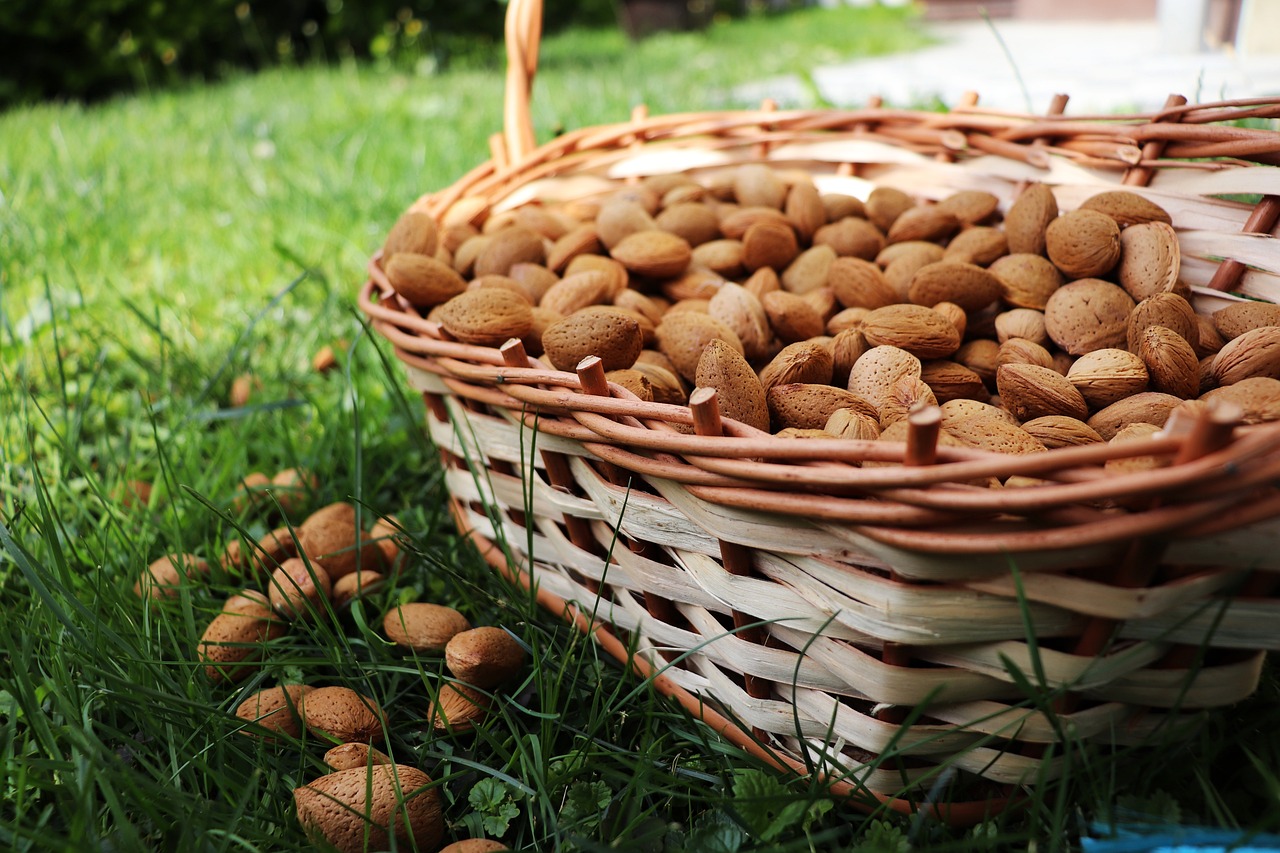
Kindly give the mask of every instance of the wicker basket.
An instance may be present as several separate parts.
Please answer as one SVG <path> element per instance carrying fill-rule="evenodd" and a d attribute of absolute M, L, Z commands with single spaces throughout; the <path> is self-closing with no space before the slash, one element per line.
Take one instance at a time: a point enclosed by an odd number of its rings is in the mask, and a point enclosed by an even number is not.
<path fill-rule="evenodd" d="M 459 344 L 393 293 L 376 255 L 359 300 L 375 328 L 391 342 L 428 407 L 427 427 L 442 456 L 457 523 L 501 572 L 535 590 L 541 604 L 572 621 L 727 737 L 778 767 L 826 776 L 836 788 L 905 811 L 943 776 L 979 780 L 944 815 L 957 824 L 980 819 L 1022 786 L 1053 778 L 1059 769 L 1051 744 L 1066 736 L 1107 744 L 1133 744 L 1249 695 L 1257 685 L 1266 650 L 1280 647 L 1280 604 L 1271 595 L 1280 561 L 1280 426 L 1236 426 L 1229 406 L 1197 421 L 1177 420 L 1147 444 L 1074 448 L 1017 457 L 929 445 L 929 419 L 920 417 L 907 444 L 781 439 L 717 416 L 714 399 L 698 393 L 689 408 L 641 401 L 591 369 L 557 372 L 512 345 L 497 349 Z M 504 133 L 493 140 L 492 160 L 414 206 L 444 223 L 472 222 L 528 202 L 587 198 L 644 176 L 674 172 L 703 176 L 749 161 L 809 171 L 820 187 L 859 194 L 881 184 L 927 199 L 970 188 L 994 192 L 1005 206 L 1031 181 L 1050 184 L 1064 210 L 1122 184 L 1169 210 L 1181 243 L 1183 275 L 1202 314 L 1245 296 L 1278 301 L 1280 257 L 1271 236 L 1280 206 L 1280 133 L 1238 127 L 1235 119 L 1280 116 L 1280 100 L 1187 105 L 1176 96 L 1159 115 L 1069 118 L 1056 114 L 1040 117 L 983 111 L 972 102 L 943 114 L 888 109 L 719 112 L 650 117 L 574 131 L 536 148 L 528 109 L 542 17 L 538 0 L 511 0 L 507 28 L 509 63 Z M 1174 457 L 1173 466 L 1119 475 L 1105 461 L 1149 453 Z M 1017 475 L 1043 481 L 1027 488 L 984 489 L 963 485 L 979 478 Z M 1242 193 L 1264 196 L 1253 206 L 1229 199 Z M 908 464 L 859 468 L 869 458 Z"/>

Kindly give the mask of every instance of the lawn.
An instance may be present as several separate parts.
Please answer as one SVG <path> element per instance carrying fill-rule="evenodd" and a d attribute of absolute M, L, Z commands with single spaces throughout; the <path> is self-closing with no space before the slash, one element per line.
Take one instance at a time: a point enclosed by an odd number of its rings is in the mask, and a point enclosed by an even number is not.
<path fill-rule="evenodd" d="M 488 158 L 487 139 L 501 121 L 501 76 L 494 62 L 427 76 L 371 65 L 281 69 L 209 85 L 121 98 L 96 106 L 45 105 L 0 114 L 0 608 L 1 847 L 20 851 L 285 850 L 305 847 L 290 792 L 325 771 L 315 739 L 273 743 L 242 736 L 232 711 L 246 692 L 281 680 L 343 684 L 375 697 L 389 713 L 387 752 L 429 771 L 440 784 L 450 839 L 488 834 L 521 849 L 759 850 L 1070 849 L 1092 821 L 1122 815 L 1274 831 L 1280 750 L 1277 684 L 1269 674 L 1255 699 L 1211 718 L 1187 741 L 1118 758 L 1087 751 L 1072 753 L 1068 779 L 1036 789 L 1027 805 L 970 831 L 854 810 L 805 780 L 782 780 L 716 737 L 504 583 L 453 532 L 421 408 L 384 346 L 363 328 L 353 300 L 367 260 L 404 207 Z M 142 606 L 131 589 L 142 568 L 162 554 L 187 551 L 214 560 L 239 532 L 256 537 L 281 521 L 270 506 L 237 511 L 231 504 L 241 477 L 293 467 L 314 471 L 319 484 L 307 507 L 350 499 L 372 514 L 395 513 L 407 534 L 402 577 L 344 614 L 305 624 L 278 642 L 269 667 L 234 689 L 208 681 L 192 650 L 223 597 L 260 580 L 215 568 L 209 582 L 156 609 Z M 900 10 L 845 8 L 720 23 L 704 35 L 665 36 L 632 46 L 614 31 L 574 31 L 547 40 L 533 103 L 539 136 L 626 117 L 637 102 L 656 112 L 731 107 L 733 85 L 809 68 L 812 63 L 909 47 L 923 39 Z M 380 638 L 381 613 L 411 599 L 455 605 L 475 624 L 505 626 L 525 642 L 531 663 L 511 694 L 473 735 L 432 737 L 421 720 L 444 670 L 439 658 L 406 656 Z M 149 503 L 123 499 L 134 480 L 154 484 Z M 336 370 L 317 372 L 312 359 L 326 346 L 337 353 Z M 248 377 L 250 397 L 237 406 L 229 400 L 236 377 Z"/>

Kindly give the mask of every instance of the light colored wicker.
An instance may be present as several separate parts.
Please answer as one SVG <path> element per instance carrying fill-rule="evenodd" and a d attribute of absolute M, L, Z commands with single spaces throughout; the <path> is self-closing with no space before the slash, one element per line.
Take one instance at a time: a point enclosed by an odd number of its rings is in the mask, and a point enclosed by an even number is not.
<path fill-rule="evenodd" d="M 1151 443 L 1066 449 L 1017 457 L 940 446 L 931 460 L 900 444 L 781 439 L 715 416 L 714 401 L 699 399 L 693 408 L 643 402 L 589 370 L 557 372 L 512 345 L 501 350 L 455 343 L 394 294 L 375 255 L 359 300 L 377 330 L 391 342 L 429 408 L 427 427 L 441 454 L 458 524 L 503 573 L 535 589 L 542 604 L 571 620 L 727 736 L 779 767 L 825 775 L 836 787 L 903 810 L 915 807 L 941 776 L 983 781 L 942 811 L 955 823 L 978 821 L 1022 786 L 1053 778 L 1060 766 L 1045 748 L 1065 736 L 1106 744 L 1134 744 L 1248 696 L 1257 685 L 1266 650 L 1280 648 L 1280 603 L 1271 595 L 1280 561 L 1280 426 L 1236 427 L 1225 410 L 1194 423 L 1173 422 Z M 971 103 L 941 114 L 889 109 L 718 112 L 652 117 L 574 131 L 536 148 L 528 108 L 542 13 L 537 0 L 511 0 L 508 19 L 509 70 L 504 135 L 494 137 L 492 160 L 414 205 L 444 223 L 474 221 L 527 202 L 589 198 L 642 176 L 680 171 L 704 178 L 742 163 L 761 162 L 811 173 L 820 189 L 863 195 L 873 186 L 893 186 L 930 200 L 966 188 L 992 191 L 1007 205 L 1028 182 L 1049 183 L 1065 210 L 1101 190 L 1125 185 L 1170 211 L 1181 244 L 1183 273 L 1203 313 L 1245 296 L 1280 301 L 1280 256 L 1272 232 L 1280 205 L 1280 132 L 1234 126 L 1236 119 L 1280 116 L 1280 99 L 1187 106 L 1175 97 L 1160 115 L 1068 118 L 988 112 Z M 1150 453 L 1173 456 L 1173 466 L 1131 475 L 1106 470 L 1105 460 Z M 1044 481 L 1024 488 L 984 489 L 964 483 L 1015 474 Z M 1262 195 L 1256 204 L 1227 199 L 1238 194 Z M 866 460 L 909 464 L 858 468 Z M 698 423 L 698 435 L 671 427 Z"/>

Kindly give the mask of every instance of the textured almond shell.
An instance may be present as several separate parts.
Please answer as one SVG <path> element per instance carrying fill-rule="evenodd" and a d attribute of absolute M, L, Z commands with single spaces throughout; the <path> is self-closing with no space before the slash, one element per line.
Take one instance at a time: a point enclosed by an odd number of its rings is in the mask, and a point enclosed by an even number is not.
<path fill-rule="evenodd" d="M 366 850 L 383 850 L 390 846 L 393 835 L 399 849 L 435 850 L 444 834 L 441 799 L 429 776 L 418 769 L 404 765 L 377 765 L 371 768 L 357 767 L 326 775 L 294 790 L 293 795 L 299 821 L 309 838 L 316 842 L 321 839 L 341 853 L 361 853 Z"/>

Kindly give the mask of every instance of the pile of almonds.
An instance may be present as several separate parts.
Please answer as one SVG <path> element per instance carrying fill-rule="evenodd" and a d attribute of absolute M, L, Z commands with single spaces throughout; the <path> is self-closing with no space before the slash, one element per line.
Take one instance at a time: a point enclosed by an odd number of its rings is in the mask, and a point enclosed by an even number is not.
<path fill-rule="evenodd" d="M 968 189 L 927 204 L 891 187 L 877 187 L 866 200 L 819 191 L 808 173 L 747 164 L 700 181 L 682 173 L 649 177 L 597 199 L 527 205 L 467 221 L 448 216 L 442 225 L 415 209 L 401 216 L 385 243 L 380 263 L 398 295 L 439 323 L 444 337 L 494 347 L 514 337 L 558 369 L 572 372 L 585 356 L 598 356 L 609 379 L 642 399 L 685 405 L 694 387 L 714 388 L 726 417 L 784 436 L 904 440 L 908 412 L 932 404 L 942 409 L 942 443 L 1012 453 L 1146 437 L 1159 429 L 1176 407 L 1195 409 L 1218 397 L 1238 403 L 1251 423 L 1280 418 L 1280 305 L 1243 301 L 1206 318 L 1192 309 L 1190 288 L 1180 278 L 1179 243 L 1167 212 L 1134 191 L 1099 192 L 1074 211 L 1062 212 L 1050 186 L 1031 184 L 1003 211 L 996 195 Z"/>
<path fill-rule="evenodd" d="M 235 710 L 245 733 L 269 740 L 301 737 L 305 731 L 330 748 L 323 760 L 333 771 L 293 791 L 299 822 L 310 837 L 344 851 L 388 848 L 392 835 L 400 845 L 435 851 L 445 832 L 440 795 L 429 776 L 416 767 L 396 763 L 378 748 L 387 733 L 387 714 L 373 699 L 345 686 L 296 683 L 264 688 L 243 698 Z M 251 586 L 229 597 L 205 629 L 196 650 L 206 675 L 216 683 L 235 684 L 260 666 L 264 644 L 285 634 L 292 622 L 330 618 L 391 581 L 401 555 L 395 537 L 401 525 L 392 515 L 377 519 L 367 532 L 358 528 L 356 506 L 339 501 L 310 513 L 296 527 L 286 523 L 251 543 L 235 537 L 226 544 L 220 563 L 226 571 L 265 582 L 265 592 Z M 495 627 L 475 627 L 455 609 L 428 603 L 405 603 L 389 610 L 382 621 L 386 638 L 406 649 L 441 656 L 454 679 L 440 683 L 423 723 L 438 733 L 470 731 L 490 708 L 494 689 L 518 675 L 524 664 L 524 649 L 508 632 Z M 286 519 L 308 505 L 318 488 L 314 478 L 291 468 L 271 478 L 255 473 L 244 479 L 229 504 L 237 513 L 281 507 Z M 184 585 L 195 584 L 211 573 L 209 562 L 193 554 L 168 554 L 151 563 L 135 584 L 134 593 L 155 607 L 176 598 Z M 474 838 L 444 848 L 455 852 L 505 850 L 498 842 Z"/>

